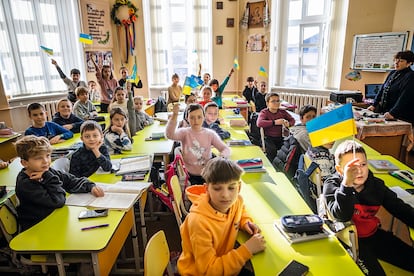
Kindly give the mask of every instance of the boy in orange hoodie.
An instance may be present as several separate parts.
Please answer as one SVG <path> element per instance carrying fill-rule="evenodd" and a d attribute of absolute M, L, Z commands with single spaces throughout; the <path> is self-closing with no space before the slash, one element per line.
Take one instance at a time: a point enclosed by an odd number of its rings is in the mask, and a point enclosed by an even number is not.
<path fill-rule="evenodd" d="M 182 253 L 177 263 L 179 275 L 238 275 L 247 261 L 255 254 L 265 249 L 265 242 L 258 226 L 254 224 L 245 211 L 243 200 L 239 194 L 241 186 L 241 176 L 243 171 L 235 162 L 219 157 L 210 160 L 201 173 L 206 182 L 204 185 L 194 185 L 189 187 L 187 193 L 193 204 L 188 215 L 180 229 L 182 241 Z M 249 234 L 251 238 L 237 248 L 235 248 L 236 237 L 240 228 Z M 190 193 L 196 190 L 201 194 Z"/>

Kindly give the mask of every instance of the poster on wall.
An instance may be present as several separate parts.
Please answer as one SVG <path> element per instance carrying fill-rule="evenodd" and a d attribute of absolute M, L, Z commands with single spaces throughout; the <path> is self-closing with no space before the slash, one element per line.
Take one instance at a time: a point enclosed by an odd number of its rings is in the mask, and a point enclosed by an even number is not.
<path fill-rule="evenodd" d="M 265 34 L 251 34 L 250 36 L 249 34 L 246 44 L 246 52 L 251 53 L 256 52 L 254 53 L 268 52 L 268 45 L 267 38 Z"/>
<path fill-rule="evenodd" d="M 93 47 L 108 48 L 112 48 L 112 31 L 111 31 L 109 6 L 106 1 L 92 0 L 80 0 L 81 9 L 82 17 L 82 27 L 83 33 L 89 34 L 92 36 L 93 42 L 91 45 L 83 45 L 87 48 Z"/>
<path fill-rule="evenodd" d="M 85 59 L 87 62 L 87 72 L 90 73 L 96 73 L 95 68 L 93 63 L 91 59 L 91 57 L 94 59 L 99 68 L 102 68 L 103 65 L 107 65 L 111 67 L 112 70 L 114 70 L 113 60 L 112 55 L 112 51 L 86 51 L 85 54 Z"/>

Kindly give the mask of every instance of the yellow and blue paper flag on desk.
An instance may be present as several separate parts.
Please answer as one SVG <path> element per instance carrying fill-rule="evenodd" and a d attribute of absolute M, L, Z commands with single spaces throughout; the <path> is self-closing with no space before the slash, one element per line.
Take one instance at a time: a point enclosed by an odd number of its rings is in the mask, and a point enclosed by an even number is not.
<path fill-rule="evenodd" d="M 80 33 L 79 40 L 82 43 L 87 44 L 91 44 L 93 43 L 92 36 L 88 34 L 86 34 Z"/>
<path fill-rule="evenodd" d="M 353 104 L 349 103 L 322 115 L 314 119 L 307 122 L 306 126 L 312 146 L 314 147 L 326 144 L 337 140 L 342 138 L 351 136 L 357 134 L 356 127 L 352 109 L 352 105 Z"/>

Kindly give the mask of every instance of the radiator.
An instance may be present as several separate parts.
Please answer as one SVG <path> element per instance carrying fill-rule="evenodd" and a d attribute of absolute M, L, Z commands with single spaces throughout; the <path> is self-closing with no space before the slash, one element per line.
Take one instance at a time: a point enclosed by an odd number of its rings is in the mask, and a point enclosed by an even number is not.
<path fill-rule="evenodd" d="M 50 101 L 40 102 L 44 107 L 46 111 L 47 115 L 47 121 L 52 121 L 53 117 L 53 116 L 57 111 L 57 106 L 58 100 L 54 101 Z"/>
<path fill-rule="evenodd" d="M 329 96 L 316 95 L 286 92 L 277 92 L 282 100 L 286 101 L 297 106 L 297 107 L 294 111 L 295 113 L 299 113 L 300 108 L 305 105 L 312 105 L 317 108 L 317 115 L 319 116 L 323 107 L 327 105 L 329 100 Z"/>

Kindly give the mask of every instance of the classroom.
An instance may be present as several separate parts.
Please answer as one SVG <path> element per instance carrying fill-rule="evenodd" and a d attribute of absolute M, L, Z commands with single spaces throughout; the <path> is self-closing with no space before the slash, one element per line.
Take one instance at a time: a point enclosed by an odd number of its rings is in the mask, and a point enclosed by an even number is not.
<path fill-rule="evenodd" d="M 356 243 L 365 238 L 358 234 L 354 217 L 346 219 L 353 224 L 338 234 L 325 224 L 313 238 L 288 235 L 281 224 L 285 216 L 317 214 L 323 197 L 330 217 L 334 205 L 324 188 L 338 174 L 344 178 L 345 168 L 337 164 L 333 155 L 343 141 L 351 139 L 361 145 L 365 154 L 368 181 L 371 177 L 381 182 L 387 192 L 395 194 L 409 205 L 414 181 L 414 152 L 412 94 L 414 87 L 414 6 L 411 0 L 178 0 L 3 0 L 0 4 L 0 234 L 3 247 L 13 253 L 0 259 L 0 272 L 19 274 L 26 268 L 32 274 L 77 275 L 160 275 L 164 272 L 187 275 L 228 275 L 224 272 L 231 267 L 229 275 L 302 275 L 288 271 L 296 265 L 309 275 L 371 275 L 364 268 L 364 252 Z M 245 264 L 235 269 L 232 265 L 197 264 L 198 272 L 184 271 L 184 252 L 189 246 L 181 231 L 187 230 L 193 193 L 206 194 L 196 188 L 205 182 L 206 167 L 213 155 L 236 162 L 245 171 L 239 178 L 244 207 L 255 226 L 249 229 L 266 241 L 266 250 L 252 254 L 246 246 L 253 238 L 243 230 L 233 235 L 238 245 L 234 249 Z M 79 213 L 99 207 L 82 203 L 63 203 L 38 223 L 19 233 L 19 200 L 16 182 L 28 165 L 14 144 L 29 134 L 48 136 L 52 161 L 50 168 L 73 173 L 76 167 L 91 185 L 86 193 L 99 199 L 100 189 L 112 197 L 108 183 L 123 191 L 125 199 L 118 199 L 119 207 L 102 205 L 110 211 L 97 218 L 78 219 Z M 380 207 L 373 216 L 384 231 L 413 247 L 414 230 L 406 220 L 380 204 L 366 208 Z M 395 258 L 387 261 L 375 255 L 376 264 L 383 275 L 411 275 L 409 266 L 392 264 Z M 87 133 L 95 130 L 102 139 L 98 147 L 91 148 L 83 130 Z M 149 261 L 150 253 L 167 255 L 156 263 Z M 166 239 L 151 249 L 151 245 L 165 234 Z M 314 114 L 305 122 L 301 110 Z M 203 115 L 200 127 L 192 113 Z M 78 158 L 86 163 L 76 166 L 71 163 Z M 40 112 L 46 121 L 40 122 L 35 117 Z M 305 131 L 307 147 L 299 137 Z M 331 125 L 331 120 L 341 123 L 341 127 Z M 322 156 L 329 156 L 329 160 L 316 161 Z M 52 120 L 62 126 L 51 128 Z M 339 181 L 340 188 L 352 189 Z M 130 188 L 131 183 L 138 183 L 139 188 Z M 81 126 L 93 120 L 88 129 Z M 126 188 L 119 186 L 132 180 Z M 148 272 L 155 266 L 159 272 Z M 46 127 L 46 134 L 37 129 Z M 303 182 L 312 185 L 303 189 Z M 213 256 L 222 263 L 222 256 Z M 248 258 L 240 252 L 245 249 Z M 338 218 L 328 217 L 336 223 Z"/>

